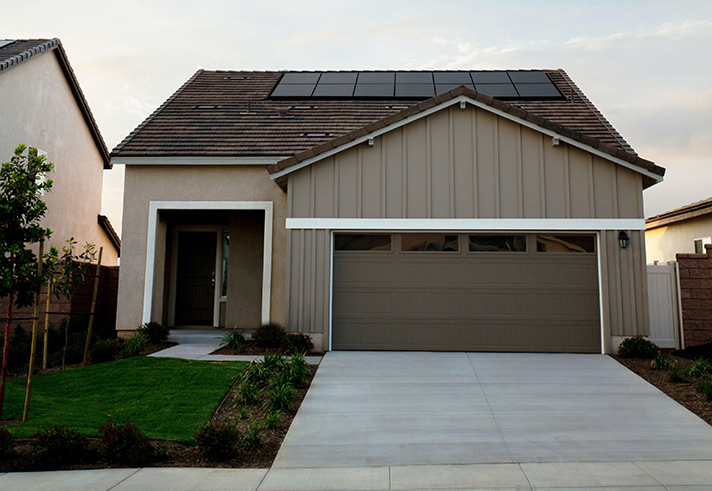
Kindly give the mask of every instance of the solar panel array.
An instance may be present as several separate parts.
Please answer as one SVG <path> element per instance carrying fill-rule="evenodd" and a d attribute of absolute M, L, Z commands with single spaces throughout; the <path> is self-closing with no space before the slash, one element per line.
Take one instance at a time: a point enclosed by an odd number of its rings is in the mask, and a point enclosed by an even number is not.
<path fill-rule="evenodd" d="M 462 85 L 499 99 L 508 100 L 534 100 L 563 99 L 562 95 L 544 71 L 427 71 L 418 72 L 398 71 L 352 71 L 350 72 L 288 72 L 283 75 L 271 94 L 272 99 L 426 99 Z"/>
<path fill-rule="evenodd" d="M 7 45 L 11 44 L 16 41 L 14 40 L 0 40 L 0 48 L 1 48 Z"/>

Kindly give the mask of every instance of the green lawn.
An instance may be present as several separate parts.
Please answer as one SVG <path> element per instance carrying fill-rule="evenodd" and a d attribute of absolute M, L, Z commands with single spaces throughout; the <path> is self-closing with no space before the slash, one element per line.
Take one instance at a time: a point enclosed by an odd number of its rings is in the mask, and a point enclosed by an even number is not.
<path fill-rule="evenodd" d="M 29 419 L 26 423 L 7 427 L 15 437 L 30 437 L 40 429 L 55 424 L 69 427 L 89 436 L 97 436 L 100 424 L 112 419 L 120 422 L 129 421 L 142 430 L 149 438 L 188 442 L 196 430 L 210 418 L 240 372 L 247 364 L 243 362 L 218 363 L 167 358 L 138 357 L 63 371 L 34 376 Z M 21 419 L 26 387 L 26 378 L 8 380 L 3 413 L 4 419 Z"/>

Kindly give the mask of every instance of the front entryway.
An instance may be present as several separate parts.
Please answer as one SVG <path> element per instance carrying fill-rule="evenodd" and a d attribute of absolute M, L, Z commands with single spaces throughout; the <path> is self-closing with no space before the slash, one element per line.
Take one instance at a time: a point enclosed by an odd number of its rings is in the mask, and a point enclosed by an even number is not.
<path fill-rule="evenodd" d="M 386 352 L 331 351 L 326 354 L 272 467 L 277 468 L 302 468 L 487 463 L 665 461 L 712 459 L 712 427 L 608 356 L 575 354 Z"/>
<path fill-rule="evenodd" d="M 178 232 L 178 251 L 176 279 L 177 285 L 176 292 L 175 321 L 176 325 L 213 325 L 215 298 L 217 232 L 193 232 Z"/>

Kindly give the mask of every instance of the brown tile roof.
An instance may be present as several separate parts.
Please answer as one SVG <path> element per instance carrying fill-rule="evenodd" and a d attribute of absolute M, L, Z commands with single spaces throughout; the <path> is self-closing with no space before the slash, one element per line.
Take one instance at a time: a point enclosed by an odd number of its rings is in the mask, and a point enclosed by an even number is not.
<path fill-rule="evenodd" d="M 712 213 L 712 197 L 663 213 L 646 219 L 646 230 L 649 230 L 700 216 Z"/>
<path fill-rule="evenodd" d="M 111 169 L 109 152 L 88 104 L 59 38 L 49 39 L 5 40 L 0 41 L 13 41 L 10 43 L 0 47 L 0 75 L 16 67 L 37 56 L 53 51 L 69 85 L 102 158 L 105 169 Z"/>
<path fill-rule="evenodd" d="M 200 69 L 161 106 L 112 150 L 111 157 L 208 156 L 269 156 L 282 157 L 303 156 L 303 152 L 336 142 L 344 143 L 343 137 L 390 116 L 401 118 L 403 113 L 431 103 L 441 96 L 425 101 L 401 100 L 271 100 L 267 97 L 285 72 L 206 71 Z M 613 155 L 662 175 L 663 169 L 646 160 L 641 159 L 562 70 L 544 70 L 565 96 L 564 100 L 532 101 L 517 100 L 507 103 L 465 88 L 454 89 L 498 108 L 512 113 Z"/>

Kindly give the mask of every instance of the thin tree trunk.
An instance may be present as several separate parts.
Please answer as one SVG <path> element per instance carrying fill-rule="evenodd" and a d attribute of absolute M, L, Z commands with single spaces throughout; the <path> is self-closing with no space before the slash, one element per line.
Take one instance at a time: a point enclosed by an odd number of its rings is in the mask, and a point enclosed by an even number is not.
<path fill-rule="evenodd" d="M 9 345 L 12 309 L 14 297 L 12 291 L 9 296 L 7 318 L 5 330 L 2 365 L 2 370 L 0 378 L 0 420 L 2 420 L 3 407 L 7 369 L 7 365 L 9 353 Z"/>
<path fill-rule="evenodd" d="M 89 354 L 90 342 L 94 320 L 96 303 L 100 279 L 100 272 L 102 257 L 103 247 L 100 247 L 96 269 L 96 274 L 91 307 L 86 341 L 83 362 L 83 366 L 87 366 L 89 363 Z"/>
<path fill-rule="evenodd" d="M 36 353 L 37 330 L 39 310 L 39 298 L 41 290 L 41 286 L 35 291 L 34 305 L 34 309 L 32 329 L 31 349 L 28 372 L 26 395 L 23 412 L 22 423 L 26 422 L 28 418 L 34 368 L 34 364 Z M 44 240 L 42 240 L 39 245 L 38 270 L 38 277 L 41 278 L 42 276 L 44 248 Z"/>

